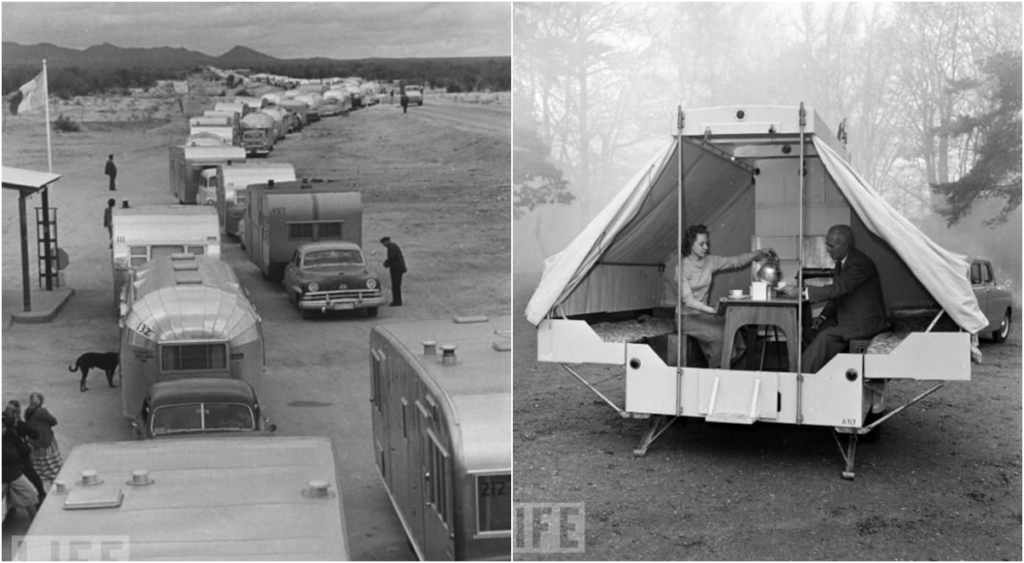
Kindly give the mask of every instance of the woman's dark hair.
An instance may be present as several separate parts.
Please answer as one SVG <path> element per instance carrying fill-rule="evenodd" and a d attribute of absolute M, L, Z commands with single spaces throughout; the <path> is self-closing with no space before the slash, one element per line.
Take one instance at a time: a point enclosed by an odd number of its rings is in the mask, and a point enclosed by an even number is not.
<path fill-rule="evenodd" d="M 708 230 L 706 226 L 702 224 L 695 225 L 688 227 L 684 236 L 682 247 L 682 253 L 684 257 L 689 256 L 692 252 L 692 248 L 697 239 L 700 234 L 708 235 Z"/>

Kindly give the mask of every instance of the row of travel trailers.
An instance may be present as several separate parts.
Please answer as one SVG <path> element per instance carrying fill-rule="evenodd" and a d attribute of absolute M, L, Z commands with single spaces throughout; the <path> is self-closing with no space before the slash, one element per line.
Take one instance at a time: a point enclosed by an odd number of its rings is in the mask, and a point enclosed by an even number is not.
<path fill-rule="evenodd" d="M 13 547 L 18 559 L 68 559 L 60 538 L 87 536 L 108 544 L 88 546 L 133 559 L 208 559 L 348 560 L 349 549 L 334 450 L 329 437 L 250 437 L 205 439 L 176 439 L 80 445 L 71 451 L 26 536 Z M 511 399 L 510 379 L 511 327 L 509 318 L 457 317 L 453 320 L 408 322 L 374 327 L 369 338 L 373 453 L 379 477 L 418 558 L 425 560 L 509 560 L 511 556 Z M 170 365 L 174 372 L 182 358 L 212 358 L 260 355 L 249 343 L 205 344 L 228 347 L 225 351 L 186 356 L 175 352 L 183 343 L 173 341 L 133 347 L 130 355 L 150 357 L 152 374 Z M 211 273 L 203 283 L 190 283 L 177 276 L 153 276 L 147 283 L 173 294 L 191 285 L 201 293 L 217 293 L 213 279 L 232 279 L 222 273 Z M 220 313 L 242 306 L 232 280 L 219 289 L 236 297 Z M 152 341 L 144 328 L 132 331 L 127 340 Z M 178 315 L 168 306 L 165 315 L 182 321 L 196 317 L 195 311 Z M 190 302 L 206 300 L 187 291 L 176 296 Z M 201 341 L 201 333 L 193 329 L 190 347 Z M 141 310 L 130 322 L 147 323 Z M 199 270 L 170 269 L 205 277 Z"/>

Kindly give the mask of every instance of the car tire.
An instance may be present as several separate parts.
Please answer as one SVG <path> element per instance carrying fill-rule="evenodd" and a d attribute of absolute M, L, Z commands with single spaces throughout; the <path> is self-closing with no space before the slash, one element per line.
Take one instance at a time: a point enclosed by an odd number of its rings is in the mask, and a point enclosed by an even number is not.
<path fill-rule="evenodd" d="M 999 330 L 998 329 L 992 333 L 992 340 L 997 343 L 1002 343 L 1006 341 L 1012 329 L 1012 314 L 1010 308 L 1005 311 Z"/>
<path fill-rule="evenodd" d="M 377 317 L 378 313 L 378 307 L 370 307 L 366 308 L 366 315 L 368 318 L 372 318 Z"/>
<path fill-rule="evenodd" d="M 300 314 L 303 320 L 308 320 L 313 318 L 314 316 L 315 311 L 310 310 L 306 309 L 300 309 Z"/>

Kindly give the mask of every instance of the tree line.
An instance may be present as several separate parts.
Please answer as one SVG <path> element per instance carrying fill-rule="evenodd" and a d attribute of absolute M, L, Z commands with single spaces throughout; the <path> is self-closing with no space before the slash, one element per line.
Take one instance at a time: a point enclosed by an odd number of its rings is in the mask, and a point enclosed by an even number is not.
<path fill-rule="evenodd" d="M 289 76 L 297 78 L 318 78 L 358 76 L 368 80 L 421 82 L 426 86 L 445 89 L 450 92 L 493 91 L 509 91 L 511 87 L 511 57 L 482 57 L 478 58 L 437 59 L 374 59 L 351 61 L 314 60 L 250 66 L 248 70 Z M 182 80 L 195 68 L 116 68 L 50 67 L 48 71 L 50 96 L 65 99 L 108 92 L 122 92 L 129 88 L 150 88 L 160 80 Z M 38 75 L 41 69 L 37 66 L 9 66 L 2 69 L 2 90 L 5 97 Z"/>
<path fill-rule="evenodd" d="M 517 212 L 522 213 L 541 205 L 572 200 L 562 192 L 570 190 L 586 202 L 580 213 L 590 217 L 635 170 L 635 164 L 654 136 L 666 140 L 677 104 L 691 108 L 738 104 L 797 105 L 802 101 L 815 108 L 833 129 L 845 119 L 852 165 L 895 207 L 910 218 L 939 213 L 953 225 L 985 199 L 1003 202 L 993 224 L 1003 223 L 1020 206 L 1021 189 L 1021 3 L 806 3 L 791 5 L 736 3 L 539 3 L 513 6 L 515 82 L 513 86 L 515 159 L 538 164 L 535 169 L 518 166 L 513 179 Z"/>

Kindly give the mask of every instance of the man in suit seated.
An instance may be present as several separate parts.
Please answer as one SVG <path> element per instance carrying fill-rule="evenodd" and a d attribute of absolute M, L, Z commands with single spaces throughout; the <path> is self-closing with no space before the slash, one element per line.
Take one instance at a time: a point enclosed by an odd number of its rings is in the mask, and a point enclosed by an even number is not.
<path fill-rule="evenodd" d="M 826 239 L 826 249 L 836 265 L 832 285 L 806 288 L 810 302 L 828 301 L 820 316 L 813 320 L 811 329 L 803 332 L 802 370 L 806 373 L 816 373 L 837 354 L 845 350 L 850 340 L 859 339 L 869 339 L 889 328 L 879 275 L 874 262 L 866 255 L 855 248 L 854 233 L 848 225 L 835 225 L 829 229 Z M 792 285 L 780 290 L 788 296 L 797 296 L 800 289 Z"/>

